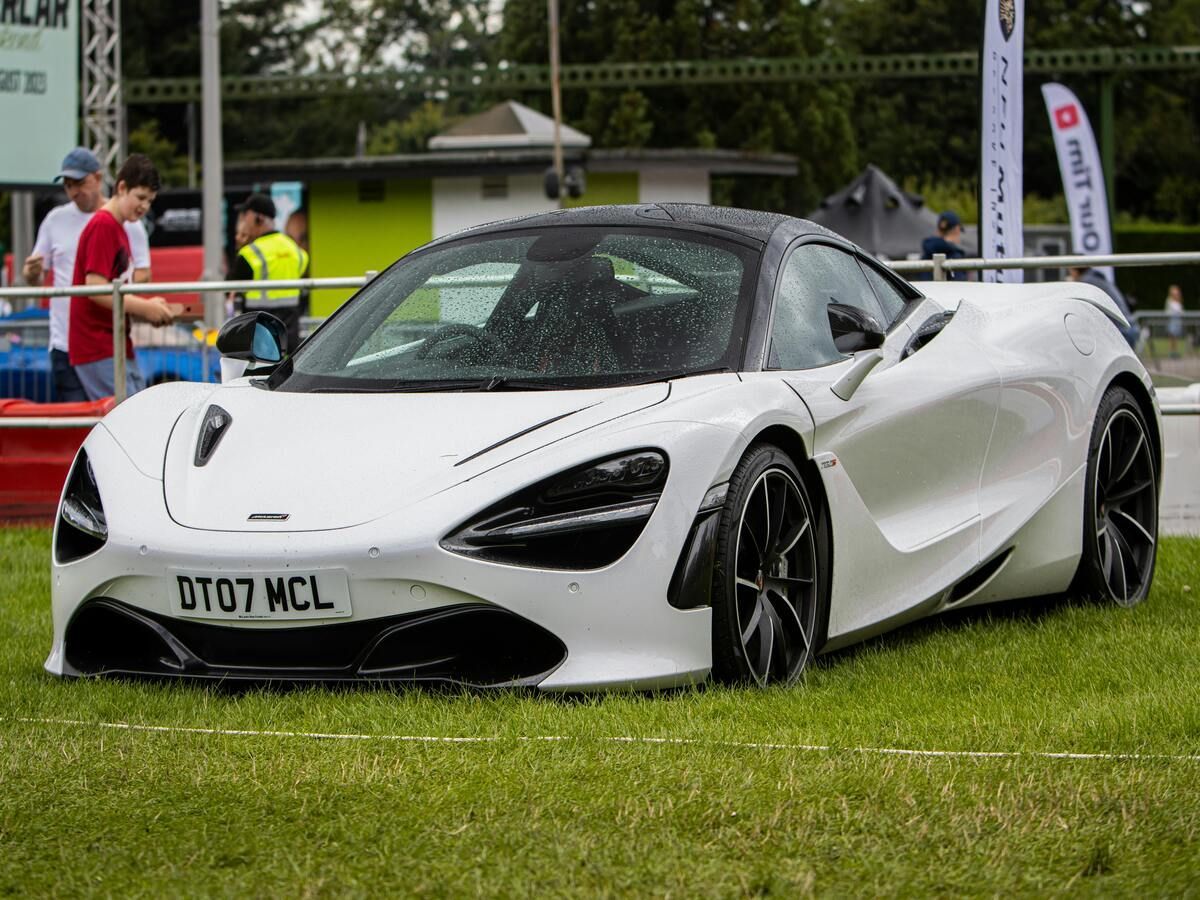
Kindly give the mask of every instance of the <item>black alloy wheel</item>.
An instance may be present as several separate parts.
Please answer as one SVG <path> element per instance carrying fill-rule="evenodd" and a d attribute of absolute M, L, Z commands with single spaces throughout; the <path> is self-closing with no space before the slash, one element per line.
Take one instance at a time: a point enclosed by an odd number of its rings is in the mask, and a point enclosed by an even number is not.
<path fill-rule="evenodd" d="M 718 680 L 737 683 L 794 684 L 816 651 L 816 637 L 824 627 L 824 588 L 818 559 L 818 522 L 804 482 L 789 456 L 775 446 L 764 444 L 751 447 L 731 478 L 720 527 L 713 587 L 713 673 Z"/>
<path fill-rule="evenodd" d="M 1105 394 L 1099 406 L 1089 447 L 1084 518 L 1084 546 L 1077 582 L 1079 591 L 1129 607 L 1143 601 L 1150 590 L 1156 559 L 1158 527 L 1158 481 L 1157 464 L 1148 426 L 1133 396 L 1125 388 L 1112 387 Z"/>

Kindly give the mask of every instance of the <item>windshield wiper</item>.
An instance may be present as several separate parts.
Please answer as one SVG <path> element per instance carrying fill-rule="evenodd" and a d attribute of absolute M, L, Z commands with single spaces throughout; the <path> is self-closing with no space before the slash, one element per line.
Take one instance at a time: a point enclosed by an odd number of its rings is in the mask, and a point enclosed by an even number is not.
<path fill-rule="evenodd" d="M 621 385 L 635 385 L 662 382 L 688 377 L 718 374 L 735 373 L 735 369 L 728 366 L 722 366 L 705 369 L 669 371 L 650 374 L 640 379 L 620 382 Z"/>

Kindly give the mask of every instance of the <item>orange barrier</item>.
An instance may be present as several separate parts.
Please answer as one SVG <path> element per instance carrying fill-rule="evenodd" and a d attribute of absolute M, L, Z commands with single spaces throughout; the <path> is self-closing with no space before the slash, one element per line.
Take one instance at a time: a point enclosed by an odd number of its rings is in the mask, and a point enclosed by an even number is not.
<path fill-rule="evenodd" d="M 90 430 L 90 426 L 73 427 L 0 427 L 0 520 L 44 520 L 53 518 L 61 492 L 75 454 Z M 68 403 L 35 403 L 19 399 L 0 399 L 0 419 L 101 417 L 115 406 L 111 397 L 92 402 Z"/>

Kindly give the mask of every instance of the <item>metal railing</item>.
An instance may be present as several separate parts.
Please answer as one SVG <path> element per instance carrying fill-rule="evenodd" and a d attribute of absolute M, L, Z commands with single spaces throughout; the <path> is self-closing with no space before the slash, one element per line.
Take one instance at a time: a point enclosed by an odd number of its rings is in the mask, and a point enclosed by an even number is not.
<path fill-rule="evenodd" d="M 1200 252 L 1168 252 L 1098 255 L 1072 255 L 1010 258 L 1002 259 L 964 258 L 950 260 L 943 254 L 934 254 L 932 260 L 894 260 L 887 262 L 890 267 L 902 274 L 932 272 L 934 280 L 946 280 L 948 273 L 992 270 L 1088 267 L 1135 267 L 1181 265 L 1200 265 Z"/>
<path fill-rule="evenodd" d="M 112 299 L 115 402 L 121 403 L 126 396 L 124 296 L 129 294 L 148 295 L 242 292 L 265 288 L 306 290 L 360 288 L 378 274 L 372 271 L 361 276 L 330 278 L 309 278 L 286 281 L 238 281 L 212 282 L 204 281 L 98 285 L 62 287 L 24 287 L 0 288 L 0 300 L 110 295 Z M 1174 252 L 1168 253 L 1116 254 L 1101 256 L 1070 255 L 1000 259 L 948 259 L 937 253 L 932 260 L 894 260 L 887 263 L 901 274 L 931 272 L 935 280 L 944 280 L 949 273 L 960 271 L 1112 266 L 1200 265 L 1200 252 Z M 465 279 L 448 276 L 430 281 L 430 287 L 460 288 L 503 283 L 504 278 L 488 276 Z M 1144 313 L 1136 318 L 1140 325 L 1144 317 L 1150 332 L 1147 345 L 1158 350 L 1156 327 L 1168 328 L 1169 314 Z M 1200 347 L 1200 313 L 1184 314 L 1193 339 L 1188 346 Z M 626 280 L 637 282 L 641 276 L 626 276 Z"/>

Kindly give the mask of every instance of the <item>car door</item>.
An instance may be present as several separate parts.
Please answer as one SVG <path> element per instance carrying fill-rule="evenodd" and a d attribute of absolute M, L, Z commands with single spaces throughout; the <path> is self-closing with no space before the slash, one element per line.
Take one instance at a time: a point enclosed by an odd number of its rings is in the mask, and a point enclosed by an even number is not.
<path fill-rule="evenodd" d="M 788 373 L 787 379 L 807 401 L 816 425 L 814 452 L 829 491 L 838 491 L 842 508 L 833 500 L 836 562 L 830 633 L 862 627 L 865 623 L 897 615 L 943 590 L 979 563 L 979 480 L 993 425 L 999 393 L 998 372 L 965 334 L 969 329 L 948 324 L 943 335 L 922 345 L 914 340 L 914 327 L 944 310 L 913 292 L 906 295 L 895 282 L 843 247 L 809 242 L 795 248 L 785 263 L 779 288 L 768 360 L 782 367 L 804 362 L 821 367 Z M 869 311 L 888 331 L 880 351 L 881 361 L 848 399 L 841 399 L 829 386 L 854 363 L 832 348 L 824 308 L 832 301 Z M 785 346 L 800 333 L 796 318 L 816 337 L 816 352 Z"/>

